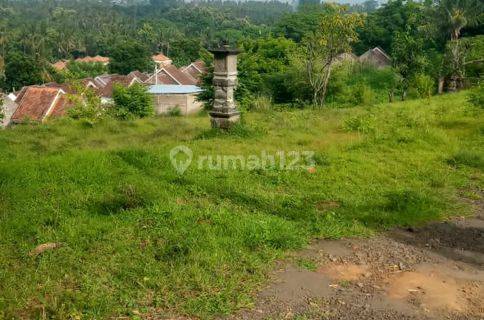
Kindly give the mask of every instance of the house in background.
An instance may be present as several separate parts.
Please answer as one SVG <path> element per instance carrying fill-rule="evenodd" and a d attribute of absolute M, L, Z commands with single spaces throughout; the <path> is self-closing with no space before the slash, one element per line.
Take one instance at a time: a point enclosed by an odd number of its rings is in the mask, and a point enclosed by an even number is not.
<path fill-rule="evenodd" d="M 16 101 L 18 106 L 15 111 L 11 116 L 10 123 L 20 123 L 28 121 L 44 122 L 48 117 L 61 116 L 65 115 L 67 110 L 70 106 L 68 99 L 65 92 L 62 89 L 43 86 L 29 86 L 23 88 L 18 95 Z"/>
<path fill-rule="evenodd" d="M 152 60 L 157 64 L 158 68 L 161 68 L 165 66 L 170 65 L 172 64 L 172 60 L 163 54 L 161 53 L 157 54 L 152 56 Z"/>
<path fill-rule="evenodd" d="M 203 103 L 197 100 L 197 96 L 203 90 L 196 85 L 153 85 L 149 87 L 148 92 L 153 95 L 154 109 L 157 115 L 169 113 L 171 111 L 178 108 L 183 115 L 191 114 L 199 112 L 203 107 Z"/>
<path fill-rule="evenodd" d="M 129 87 L 136 83 L 142 84 L 144 82 L 133 72 L 128 75 L 120 75 L 116 74 L 99 76 L 94 79 L 95 83 L 98 87 L 97 91 L 101 99 L 101 104 L 107 104 L 112 102 L 113 89 L 115 84 L 118 84 L 127 87 Z"/>
<path fill-rule="evenodd" d="M 74 61 L 76 62 L 85 63 L 100 63 L 106 66 L 109 64 L 110 60 L 110 58 L 97 55 L 96 57 L 87 56 L 83 58 L 78 58 Z"/>
<path fill-rule="evenodd" d="M 335 60 L 336 60 L 335 62 L 336 64 L 341 63 L 354 63 L 358 61 L 358 57 L 354 54 L 350 52 L 346 52 L 337 56 Z"/>
<path fill-rule="evenodd" d="M 190 66 L 182 67 L 181 70 L 182 72 L 189 76 L 197 82 L 195 83 L 200 83 L 201 81 L 201 77 L 208 72 L 207 68 L 205 64 L 202 60 L 198 60 L 188 65 Z"/>
<path fill-rule="evenodd" d="M 166 65 L 155 71 L 155 73 L 148 78 L 145 83 L 153 85 L 159 84 L 160 85 L 193 85 L 197 84 L 197 80 L 190 76 L 191 75 L 186 74 L 174 66 L 170 64 L 171 65 Z"/>
<path fill-rule="evenodd" d="M 126 76 L 131 77 L 135 77 L 142 81 L 143 83 L 148 80 L 148 79 L 150 76 L 148 74 L 141 72 L 137 70 L 131 72 Z"/>
<path fill-rule="evenodd" d="M 44 86 L 53 88 L 57 88 L 62 89 L 65 93 L 70 94 L 78 94 L 78 89 L 85 90 L 85 89 L 89 89 L 98 90 L 99 88 L 96 84 L 93 78 L 84 78 L 86 79 L 79 80 L 77 84 L 68 83 L 60 84 L 53 82 L 48 83 L 44 84 Z"/>
<path fill-rule="evenodd" d="M 389 55 L 381 48 L 380 47 L 376 47 L 367 51 L 358 58 L 359 62 L 368 64 L 372 65 L 377 68 L 382 68 L 386 67 L 391 66 L 391 59 Z"/>
<path fill-rule="evenodd" d="M 52 67 L 58 71 L 62 71 L 62 70 L 66 69 L 69 61 L 62 59 L 64 60 L 60 60 L 52 64 Z"/>

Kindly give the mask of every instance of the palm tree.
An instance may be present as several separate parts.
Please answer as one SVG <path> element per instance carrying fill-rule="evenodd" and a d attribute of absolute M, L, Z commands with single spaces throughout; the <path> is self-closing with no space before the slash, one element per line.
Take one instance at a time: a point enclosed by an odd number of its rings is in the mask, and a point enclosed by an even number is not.
<path fill-rule="evenodd" d="M 458 87 L 462 87 L 462 82 L 465 76 L 464 70 L 465 60 L 465 51 L 460 41 L 460 37 L 462 29 L 469 26 L 475 26 L 482 22 L 484 15 L 484 6 L 482 0 L 436 0 L 436 22 L 441 31 L 446 39 L 450 39 L 447 45 L 447 51 L 448 65 L 450 76 L 450 80 L 448 90 L 452 92 L 457 90 Z"/>
<path fill-rule="evenodd" d="M 437 4 L 436 12 L 437 24 L 446 35 L 450 35 L 450 40 L 459 40 L 462 29 L 469 26 L 474 26 L 483 21 L 483 10 L 484 6 L 481 0 L 437 0 L 436 4 Z"/>

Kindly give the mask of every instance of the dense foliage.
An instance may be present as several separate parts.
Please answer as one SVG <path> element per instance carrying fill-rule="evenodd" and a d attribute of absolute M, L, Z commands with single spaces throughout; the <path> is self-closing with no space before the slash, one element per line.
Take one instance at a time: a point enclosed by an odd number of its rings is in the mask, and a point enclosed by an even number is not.
<path fill-rule="evenodd" d="M 113 114 L 117 117 L 121 119 L 142 118 L 153 114 L 153 110 L 151 98 L 153 98 L 146 92 L 146 87 L 140 84 L 135 84 L 128 88 L 121 85 L 115 84 L 113 90 L 113 97 L 114 105 Z"/>
<path fill-rule="evenodd" d="M 96 67 L 90 71 L 71 62 L 67 71 L 55 72 L 49 64 L 60 59 L 72 60 L 78 57 L 99 55 L 110 56 L 113 62 L 109 71 L 124 74 L 136 69 L 149 71 L 151 67 L 149 56 L 160 51 L 171 57 L 178 67 L 203 57 L 210 64 L 206 49 L 224 41 L 243 48 L 245 52 L 240 58 L 240 84 L 236 96 L 242 106 L 250 108 L 253 102 L 262 97 L 274 102 L 297 105 L 314 99 L 314 78 L 307 68 L 308 56 L 300 53 L 306 48 L 311 35 L 324 39 L 332 39 L 336 33 L 321 28 L 325 21 L 329 21 L 340 11 L 344 17 L 362 13 L 363 24 L 355 25 L 350 43 L 354 53 L 359 55 L 371 48 L 379 46 L 392 56 L 396 78 L 388 92 L 370 92 L 380 101 L 394 95 L 404 98 L 414 92 L 424 79 L 430 78 L 435 89 L 439 79 L 448 79 L 445 89 L 454 90 L 478 82 L 482 75 L 482 35 L 483 3 L 478 0 L 431 0 L 420 2 L 408 0 L 392 0 L 380 6 L 371 0 L 359 5 L 341 7 L 331 4 L 321 4 L 317 1 L 301 1 L 298 8 L 278 2 L 232 2 L 213 1 L 189 3 L 179 0 L 162 0 L 118 2 L 62 0 L 64 1 L 0 0 L 0 84 L 7 91 L 29 84 L 53 81 L 61 82 L 99 74 L 107 70 Z M 330 96 L 339 90 L 328 89 L 327 101 L 339 101 L 342 97 Z M 360 89 L 373 91 L 373 85 L 363 84 Z M 336 77 L 326 73 L 330 87 Z M 205 101 L 210 101 L 210 92 L 205 92 Z"/>

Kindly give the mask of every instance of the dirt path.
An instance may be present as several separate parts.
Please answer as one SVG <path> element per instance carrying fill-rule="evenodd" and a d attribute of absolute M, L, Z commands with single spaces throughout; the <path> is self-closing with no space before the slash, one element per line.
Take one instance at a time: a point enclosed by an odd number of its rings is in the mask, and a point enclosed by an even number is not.
<path fill-rule="evenodd" d="M 476 217 L 432 224 L 421 228 L 393 231 L 381 236 L 369 239 L 347 239 L 335 241 L 319 241 L 312 244 L 309 249 L 299 253 L 290 261 L 280 265 L 270 285 L 259 293 L 256 305 L 253 310 L 244 310 L 228 319 L 383 319 L 484 319 L 484 210 L 482 201 L 474 203 L 478 209 Z"/>

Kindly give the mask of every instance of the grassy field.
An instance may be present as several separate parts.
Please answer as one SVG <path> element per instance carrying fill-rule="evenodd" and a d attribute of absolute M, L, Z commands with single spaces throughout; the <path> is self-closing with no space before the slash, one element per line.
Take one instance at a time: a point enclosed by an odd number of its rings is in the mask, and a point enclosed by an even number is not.
<path fill-rule="evenodd" d="M 273 261 L 319 237 L 367 236 L 397 225 L 406 226 L 471 212 L 462 197 L 479 197 L 475 190 L 482 187 L 484 163 L 484 119 L 480 110 L 466 103 L 466 92 L 424 100 L 365 108 L 283 111 L 245 114 L 243 126 L 224 134 L 211 131 L 207 116 L 187 118 L 155 118 L 129 122 L 106 121 L 94 125 L 66 120 L 39 126 L 20 126 L 0 133 L 0 319 L 20 318 L 85 319 L 163 313 L 211 318 L 251 304 L 252 293 L 262 284 Z M 223 154 L 240 155 L 310 150 L 315 152 L 315 170 L 213 170 L 190 167 L 182 176 L 174 170 L 169 159 L 169 151 L 180 144 L 193 149 L 194 156 Z M 28 253 L 38 245 L 49 242 L 61 243 L 62 247 L 31 257 Z"/>

